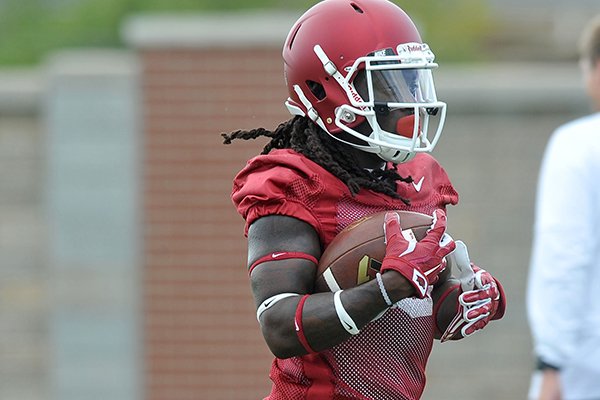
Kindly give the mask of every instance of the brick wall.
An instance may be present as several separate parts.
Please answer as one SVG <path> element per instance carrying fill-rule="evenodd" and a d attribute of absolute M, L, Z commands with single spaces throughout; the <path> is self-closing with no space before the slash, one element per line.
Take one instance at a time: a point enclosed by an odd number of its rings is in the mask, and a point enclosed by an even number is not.
<path fill-rule="evenodd" d="M 146 50 L 141 53 L 145 144 L 144 175 L 145 260 L 144 264 L 145 356 L 148 399 L 253 399 L 265 395 L 269 387 L 267 374 L 271 357 L 258 331 L 245 265 L 246 242 L 243 234 L 243 221 L 236 212 L 229 197 L 232 179 L 248 158 L 260 151 L 266 141 L 236 142 L 229 146 L 223 145 L 220 133 L 244 128 L 273 127 L 287 117 L 282 101 L 285 97 L 279 48 L 246 48 L 237 50 Z"/>

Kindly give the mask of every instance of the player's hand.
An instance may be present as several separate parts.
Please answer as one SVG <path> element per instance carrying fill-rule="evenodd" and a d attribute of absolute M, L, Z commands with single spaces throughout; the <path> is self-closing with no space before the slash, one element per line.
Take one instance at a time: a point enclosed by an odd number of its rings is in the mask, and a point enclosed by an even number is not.
<path fill-rule="evenodd" d="M 458 298 L 459 305 L 457 314 L 450 323 L 440 339 L 443 342 L 452 339 L 459 331 L 464 338 L 482 329 L 492 320 L 499 319 L 503 316 L 505 308 L 505 297 L 501 286 L 497 280 L 488 272 L 475 265 L 468 260 L 468 255 L 463 257 L 449 257 L 450 265 L 457 262 L 469 262 L 474 274 L 472 282 L 473 286 L 471 290 L 467 290 L 462 285 L 461 292 Z M 456 251 L 462 251 L 466 252 L 466 247 L 458 246 Z M 465 269 L 464 265 L 458 269 Z"/>
<path fill-rule="evenodd" d="M 382 273 L 388 270 L 394 270 L 403 275 L 415 288 L 417 297 L 422 298 L 428 296 L 428 289 L 438 278 L 439 273 L 444 269 L 446 264 L 441 262 L 445 256 L 454 250 L 455 246 L 454 241 L 445 233 L 447 220 L 446 215 L 443 210 L 436 210 L 433 215 L 433 223 L 427 234 L 421 241 L 417 241 L 412 232 L 402 232 L 398 212 L 388 212 L 385 216 L 384 225 L 386 252 L 381 268 Z"/>

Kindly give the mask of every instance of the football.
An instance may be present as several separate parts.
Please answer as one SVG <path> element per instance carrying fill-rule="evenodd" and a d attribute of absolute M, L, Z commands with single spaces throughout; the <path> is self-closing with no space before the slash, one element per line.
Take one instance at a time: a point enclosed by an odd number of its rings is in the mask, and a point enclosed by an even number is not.
<path fill-rule="evenodd" d="M 325 250 L 320 259 L 314 288 L 315 292 L 337 291 L 357 286 L 375 278 L 385 254 L 384 229 L 384 219 L 386 210 L 360 219 L 349 225 L 336 236 Z M 432 216 L 415 212 L 397 210 L 400 217 L 400 224 L 405 234 L 413 235 L 417 240 L 421 240 L 426 234 L 432 223 Z"/>

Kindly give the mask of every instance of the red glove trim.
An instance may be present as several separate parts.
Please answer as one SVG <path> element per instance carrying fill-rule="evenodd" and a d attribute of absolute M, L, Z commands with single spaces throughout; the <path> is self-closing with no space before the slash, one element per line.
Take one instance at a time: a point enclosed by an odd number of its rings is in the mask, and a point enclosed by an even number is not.
<path fill-rule="evenodd" d="M 498 320 L 502 318 L 504 316 L 506 307 L 506 298 L 505 293 L 503 287 L 499 281 L 494 276 L 494 279 L 497 285 L 500 296 L 498 307 L 497 311 L 491 319 L 492 320 Z"/>
<path fill-rule="evenodd" d="M 309 295 L 307 294 L 302 297 L 299 302 L 297 306 L 294 319 L 297 337 L 299 341 L 308 353 L 317 353 L 312 349 L 307 340 L 304 333 L 302 321 L 302 313 L 304 304 L 307 299 Z"/>
<path fill-rule="evenodd" d="M 254 268 L 263 263 L 267 262 L 276 261 L 295 258 L 296 259 L 304 259 L 310 261 L 316 265 L 318 264 L 318 260 L 313 256 L 309 254 L 301 252 L 292 252 L 283 251 L 279 252 L 273 252 L 262 257 L 257 260 L 249 267 L 248 274 L 250 275 Z"/>

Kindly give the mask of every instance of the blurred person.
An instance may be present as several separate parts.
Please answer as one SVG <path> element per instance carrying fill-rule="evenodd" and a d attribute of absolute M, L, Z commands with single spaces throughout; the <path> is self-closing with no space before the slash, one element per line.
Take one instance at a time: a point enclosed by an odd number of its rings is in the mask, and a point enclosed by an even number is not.
<path fill-rule="evenodd" d="M 530 387 L 529 398 L 537 400 L 569 400 L 600 399 L 600 279 L 600 137 L 600 14 L 585 28 L 580 40 L 580 64 L 586 88 L 595 113 L 560 126 L 549 139 L 541 167 L 538 186 L 532 255 L 528 282 L 527 301 L 529 322 L 532 333 L 537 364 Z"/>
<path fill-rule="evenodd" d="M 447 104 L 437 100 L 433 82 L 434 56 L 405 12 L 388 0 L 324 0 L 306 11 L 291 28 L 283 47 L 284 73 L 289 95 L 286 105 L 293 117 L 272 131 L 260 128 L 223 134 L 225 144 L 237 139 L 271 138 L 259 156 L 253 157 L 234 179 L 232 200 L 246 222 L 249 275 L 259 323 L 266 343 L 275 356 L 270 375 L 273 385 L 268 399 L 408 399 L 419 399 L 424 389 L 426 364 L 435 338 L 445 341 L 469 336 L 505 314 L 505 296 L 499 283 L 488 272 L 470 263 L 465 245 L 446 236 L 446 206 L 458 203 L 458 195 L 441 165 L 430 155 L 442 131 Z M 359 286 L 334 293 L 313 293 L 319 257 L 338 232 L 361 217 L 386 210 L 385 223 L 386 252 L 378 277 Z M 434 223 L 421 242 L 409 241 L 402 235 L 398 214 L 391 210 L 409 210 L 432 215 Z M 462 280 L 452 275 L 453 267 L 468 272 Z"/>

